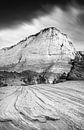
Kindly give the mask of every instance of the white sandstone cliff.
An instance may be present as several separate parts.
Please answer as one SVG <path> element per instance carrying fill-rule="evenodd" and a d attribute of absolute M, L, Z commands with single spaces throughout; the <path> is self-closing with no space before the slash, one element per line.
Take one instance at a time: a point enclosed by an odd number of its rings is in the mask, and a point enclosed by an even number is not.
<path fill-rule="evenodd" d="M 25 70 L 30 70 L 35 71 L 41 73 L 45 71 L 49 72 L 49 73 L 61 74 L 66 73 L 66 74 L 70 71 L 71 67 L 70 63 L 69 65 L 70 60 L 75 58 L 76 51 L 75 50 L 72 44 L 69 40 L 66 34 L 61 33 L 60 31 L 53 27 L 51 27 L 40 31 L 40 32 L 34 35 L 27 37 L 26 39 L 11 47 L 2 49 L 0 51 L 0 70 L 13 71 L 21 72 Z M 52 74 L 51 74 L 51 78 L 49 79 L 52 79 Z"/>

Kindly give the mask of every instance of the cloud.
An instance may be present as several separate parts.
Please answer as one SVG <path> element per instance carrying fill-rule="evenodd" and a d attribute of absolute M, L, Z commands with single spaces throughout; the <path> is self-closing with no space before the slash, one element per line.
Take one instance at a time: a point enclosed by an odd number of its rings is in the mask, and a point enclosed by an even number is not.
<path fill-rule="evenodd" d="M 31 22 L 33 18 L 35 18 L 39 16 L 44 15 L 50 12 L 52 9 L 54 5 L 58 5 L 59 4 L 61 6 L 61 1 L 59 0 L 60 1 L 52 0 L 53 1 L 49 0 L 26 0 L 22 1 L 16 0 L 12 1 L 14 0 L 1 0 L 0 3 L 0 29 L 12 27 L 14 27 L 14 28 L 20 24 L 22 24 L 24 22 Z M 63 3 L 67 4 L 66 3 L 66 0 L 61 0 L 65 2 L 62 2 Z"/>
<path fill-rule="evenodd" d="M 7 46 L 13 45 L 14 44 L 25 38 L 25 37 L 38 32 L 42 29 L 48 27 L 53 26 L 59 29 L 63 32 L 67 34 L 73 43 L 77 50 L 84 50 L 84 25 L 84 17 L 83 19 L 84 13 L 84 9 L 79 7 L 80 6 L 74 5 L 76 6 L 71 5 L 67 5 L 65 9 L 60 7 L 61 6 L 52 6 L 54 7 L 47 5 L 49 6 L 43 6 L 43 11 L 41 10 L 37 10 L 39 11 L 35 12 L 37 15 L 37 17 L 32 17 L 32 19 L 30 23 L 28 20 L 22 22 L 18 24 L 13 25 L 13 27 L 5 28 L 3 28 L 0 32 L 0 48 Z M 49 10 L 51 11 L 48 11 Z M 47 13 L 44 13 L 45 12 Z"/>

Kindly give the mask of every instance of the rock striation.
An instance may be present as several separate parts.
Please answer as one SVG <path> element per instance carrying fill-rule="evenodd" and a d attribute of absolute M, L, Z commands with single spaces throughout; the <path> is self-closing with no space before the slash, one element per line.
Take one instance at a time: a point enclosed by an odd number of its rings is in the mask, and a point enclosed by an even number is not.
<path fill-rule="evenodd" d="M 38 85 L 24 86 L 9 86 L 5 88 L 5 87 L 0 88 L 0 130 L 84 130 L 84 81 L 68 81 L 66 82 L 53 85 L 49 84 L 45 85 L 42 84 Z"/>
<path fill-rule="evenodd" d="M 15 72 L 13 71 L 20 72 L 28 70 L 31 70 L 35 72 L 40 73 L 46 72 L 47 78 L 48 78 L 50 83 L 52 83 L 54 79 L 58 79 L 64 72 L 67 76 L 67 74 L 70 70 L 72 66 L 73 65 L 69 64 L 70 60 L 75 58 L 76 51 L 72 44 L 69 40 L 66 34 L 61 33 L 59 30 L 53 27 L 52 27 L 41 30 L 39 33 L 28 37 L 17 44 L 8 48 L 4 48 L 0 50 L 0 70 L 10 71 Z"/>

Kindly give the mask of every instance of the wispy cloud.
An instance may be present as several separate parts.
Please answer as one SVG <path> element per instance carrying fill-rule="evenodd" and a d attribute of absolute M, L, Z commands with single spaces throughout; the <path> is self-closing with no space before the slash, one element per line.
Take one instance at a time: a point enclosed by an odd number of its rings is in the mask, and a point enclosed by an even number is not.
<path fill-rule="evenodd" d="M 44 28 L 47 27 L 53 26 L 59 29 L 63 32 L 67 34 L 68 34 L 69 38 L 73 41 L 73 43 L 77 50 L 84 50 L 84 19 L 84 9 L 77 6 L 68 5 L 65 10 L 58 6 L 53 6 L 53 8 L 50 12 L 45 14 L 40 11 L 37 12 L 38 16 L 39 17 L 33 18 L 32 17 L 32 21 L 29 23 L 28 21 L 24 22 L 23 22 L 14 28 L 15 27 L 7 29 L 2 29 L 0 32 L 0 48 L 7 46 L 13 45 L 14 44 L 25 38 L 25 37 L 38 32 L 39 31 Z M 47 11 L 47 8 L 46 9 Z"/>

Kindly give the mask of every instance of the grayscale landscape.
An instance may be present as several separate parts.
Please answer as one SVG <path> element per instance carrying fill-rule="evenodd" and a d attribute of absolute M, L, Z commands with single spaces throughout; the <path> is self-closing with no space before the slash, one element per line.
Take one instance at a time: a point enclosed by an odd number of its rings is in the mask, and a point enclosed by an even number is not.
<path fill-rule="evenodd" d="M 83 130 L 84 128 L 84 51 L 76 51 L 76 50 L 72 43 L 69 39 L 67 35 L 63 33 L 55 27 L 50 27 L 41 30 L 40 32 L 34 35 L 27 37 L 18 43 L 10 47 L 2 48 L 0 51 L 0 130 Z"/>
<path fill-rule="evenodd" d="M 84 130 L 84 1 L 82 0 L 0 0 L 0 130 Z"/>

